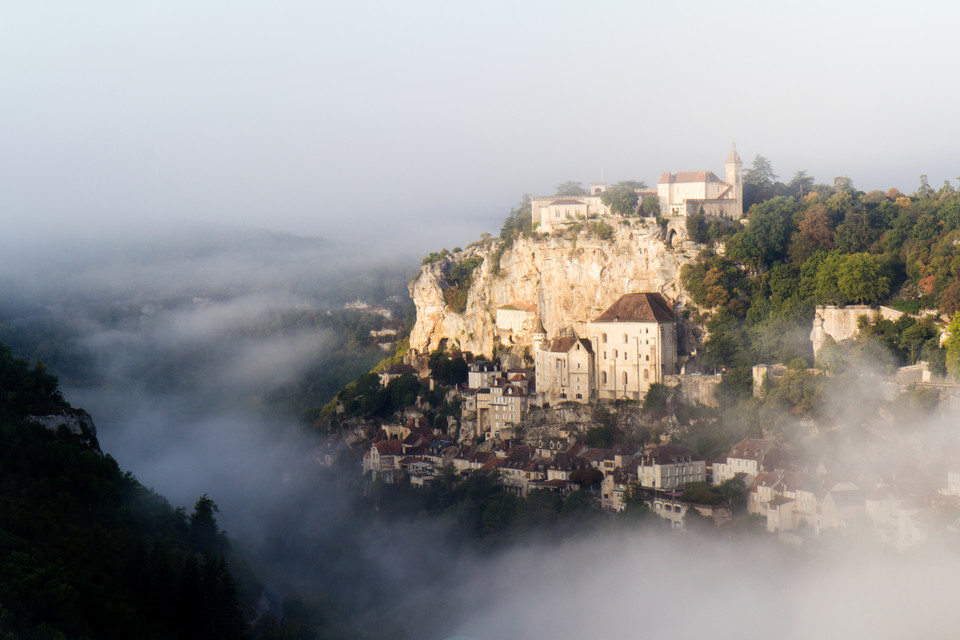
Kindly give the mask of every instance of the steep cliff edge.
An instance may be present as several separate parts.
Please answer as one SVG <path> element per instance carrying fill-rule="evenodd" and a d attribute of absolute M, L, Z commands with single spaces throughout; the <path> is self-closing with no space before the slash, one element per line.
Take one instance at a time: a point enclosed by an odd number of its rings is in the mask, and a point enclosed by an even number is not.
<path fill-rule="evenodd" d="M 442 346 L 455 346 L 479 354 L 492 354 L 496 335 L 496 310 L 504 305 L 521 303 L 535 308 L 549 339 L 570 327 L 581 334 L 585 323 L 599 315 L 625 292 L 656 291 L 681 307 L 689 300 L 679 281 L 680 267 L 696 257 L 696 246 L 680 241 L 666 243 L 664 230 L 651 219 L 633 219 L 608 226 L 589 225 L 519 238 L 497 258 L 500 241 L 494 240 L 479 243 L 425 265 L 409 287 L 417 312 L 417 320 L 410 337 L 411 352 L 424 354 Z M 483 259 L 472 275 L 463 311 L 459 312 L 446 302 L 444 291 L 450 288 L 448 274 L 456 265 L 477 257 Z M 529 335 L 520 335 L 515 343 L 518 348 L 529 345 Z M 676 235 L 668 228 L 669 237 Z"/>

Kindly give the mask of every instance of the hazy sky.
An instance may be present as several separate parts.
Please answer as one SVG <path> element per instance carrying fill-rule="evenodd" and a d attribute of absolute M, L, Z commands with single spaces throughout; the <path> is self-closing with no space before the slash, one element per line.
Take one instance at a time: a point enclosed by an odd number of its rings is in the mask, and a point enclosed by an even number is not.
<path fill-rule="evenodd" d="M 466 244 L 482 230 L 494 231 L 524 191 L 543 195 L 563 180 L 641 179 L 653 184 L 663 170 L 720 169 L 734 137 L 747 164 L 758 153 L 768 157 L 783 179 L 804 168 L 822 182 L 845 173 L 862 189 L 897 187 L 912 192 L 925 172 L 935 187 L 960 174 L 955 144 L 959 137 L 956 31 L 960 5 L 941 2 L 618 2 L 612 1 L 352 2 L 51 2 L 39 1 L 0 4 L 0 91 L 4 104 L 0 128 L 0 204 L 6 232 L 109 229 L 126 221 L 185 220 L 227 221 L 310 235 L 393 238 L 408 229 L 425 243 Z"/>

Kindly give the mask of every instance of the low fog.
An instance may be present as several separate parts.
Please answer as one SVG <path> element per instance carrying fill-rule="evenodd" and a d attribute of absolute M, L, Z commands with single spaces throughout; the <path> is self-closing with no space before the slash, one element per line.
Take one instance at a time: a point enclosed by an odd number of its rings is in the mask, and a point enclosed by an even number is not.
<path fill-rule="evenodd" d="M 261 334 L 252 329 L 281 312 L 340 308 L 363 281 L 381 296 L 388 294 L 362 275 L 375 265 L 360 265 L 322 243 L 286 238 L 270 251 L 231 255 L 199 248 L 181 261 L 150 243 L 137 244 L 137 259 L 116 255 L 107 260 L 94 248 L 23 267 L 55 275 L 47 287 L 20 288 L 3 316 L 14 328 L 42 318 L 69 318 L 92 375 L 88 380 L 64 384 L 67 400 L 93 414 L 103 448 L 143 482 L 187 509 L 204 493 L 219 503 L 219 520 L 260 576 L 292 595 L 330 597 L 364 619 L 359 625 L 375 635 L 383 624 L 397 637 L 494 639 L 516 638 L 756 637 L 953 637 L 957 619 L 950 586 L 960 569 L 960 556 L 953 545 L 898 552 L 861 533 L 829 534 L 799 549 L 764 535 L 674 533 L 646 523 L 581 532 L 559 531 L 494 546 L 452 540 L 444 518 L 373 522 L 356 517 L 356 485 L 340 485 L 316 463 L 321 438 L 268 406 L 269 393 L 305 372 L 334 347 L 330 332 L 302 329 Z M 857 460 L 857 469 L 876 475 L 888 472 L 891 451 L 910 461 L 939 456 L 956 442 L 954 415 L 894 424 L 875 411 L 879 396 L 870 370 L 858 382 L 832 391 L 830 417 L 820 433 L 809 432 L 811 447 L 829 453 L 829 459 Z M 130 316 L 91 313 L 72 317 L 74 309 L 96 310 L 100 303 L 126 308 Z M 403 261 L 383 270 L 403 282 Z M 171 378 L 170 367 L 184 358 L 190 363 Z"/>

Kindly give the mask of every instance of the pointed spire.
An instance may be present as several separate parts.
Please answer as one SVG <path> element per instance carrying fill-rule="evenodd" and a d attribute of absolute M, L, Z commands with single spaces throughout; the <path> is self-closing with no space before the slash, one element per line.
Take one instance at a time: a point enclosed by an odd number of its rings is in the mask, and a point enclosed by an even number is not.
<path fill-rule="evenodd" d="M 726 163 L 731 163 L 742 164 L 741 158 L 739 156 L 736 150 L 735 139 L 732 144 L 732 149 L 726 160 Z"/>

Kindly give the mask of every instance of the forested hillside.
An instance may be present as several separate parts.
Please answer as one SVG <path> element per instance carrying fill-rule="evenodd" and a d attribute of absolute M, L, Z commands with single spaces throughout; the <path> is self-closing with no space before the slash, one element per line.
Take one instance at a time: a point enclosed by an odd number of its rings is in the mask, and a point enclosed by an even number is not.
<path fill-rule="evenodd" d="M 865 328 L 855 344 L 823 350 L 818 366 L 837 371 L 867 357 L 885 367 L 928 361 L 935 372 L 942 373 L 951 365 L 939 341 L 938 313 L 949 319 L 960 307 L 960 260 L 954 248 L 960 236 L 960 196 L 949 183 L 935 191 L 922 176 L 920 188 L 910 196 L 896 190 L 859 192 L 847 178 L 837 178 L 832 186 L 812 184 L 813 180 L 800 171 L 789 184 L 777 182 L 768 161 L 759 156 L 745 176 L 748 199 L 753 199 L 746 226 L 724 224 L 694 215 L 687 220 L 690 238 L 707 244 L 696 264 L 687 266 L 682 273 L 683 284 L 699 307 L 690 319 L 707 331 L 704 365 L 729 370 L 732 386 L 745 393 L 750 385 L 749 367 L 757 363 L 802 361 L 807 366 L 815 365 L 809 339 L 815 305 L 884 304 L 915 314 L 925 309 L 936 313 L 923 317 L 906 315 L 895 322 L 880 320 Z"/>
<path fill-rule="evenodd" d="M 146 488 L 86 440 L 63 429 L 57 434 L 30 420 L 28 416 L 70 410 L 59 391 L 56 379 L 39 366 L 30 368 L 26 361 L 12 357 L 8 347 L 0 344 L 0 638 L 7 639 L 130 638 L 241 638 L 245 630 L 234 579 L 228 566 L 229 543 L 215 521 L 216 504 L 206 494 L 199 499 L 192 514 L 173 508 L 163 497 Z"/>

